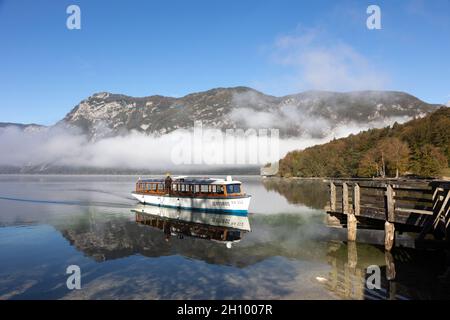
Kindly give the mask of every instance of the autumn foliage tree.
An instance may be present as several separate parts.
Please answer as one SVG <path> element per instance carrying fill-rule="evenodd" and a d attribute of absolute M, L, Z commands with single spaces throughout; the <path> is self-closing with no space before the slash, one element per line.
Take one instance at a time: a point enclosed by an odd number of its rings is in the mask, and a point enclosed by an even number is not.
<path fill-rule="evenodd" d="M 378 142 L 376 146 L 368 151 L 363 155 L 359 164 L 358 173 L 359 176 L 379 176 L 383 177 L 388 176 L 393 176 L 397 177 L 408 170 L 410 150 L 406 143 L 395 137 L 388 137 Z"/>
<path fill-rule="evenodd" d="M 291 152 L 284 158 L 280 160 L 280 176 L 317 177 L 364 177 L 385 176 L 396 177 L 407 173 L 425 177 L 438 176 L 450 165 L 450 108 L 443 107 L 422 118 L 415 119 L 406 123 L 380 129 L 372 129 L 341 139 L 336 139 L 328 143 L 311 147 L 304 150 Z"/>
<path fill-rule="evenodd" d="M 426 144 L 417 151 L 415 155 L 416 160 L 413 165 L 412 170 L 415 172 L 420 172 L 422 176 L 431 177 L 438 175 L 443 169 L 447 167 L 447 159 L 443 153 L 436 147 L 430 144 Z"/>

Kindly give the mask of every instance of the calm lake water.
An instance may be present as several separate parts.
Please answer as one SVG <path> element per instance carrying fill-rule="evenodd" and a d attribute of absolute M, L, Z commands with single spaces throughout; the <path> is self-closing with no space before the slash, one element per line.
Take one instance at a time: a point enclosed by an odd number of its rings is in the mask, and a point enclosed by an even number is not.
<path fill-rule="evenodd" d="M 383 233 L 359 230 L 357 244 L 347 244 L 345 230 L 328 228 L 324 223 L 328 187 L 321 181 L 291 181 L 253 177 L 238 177 L 244 184 L 245 191 L 253 196 L 248 218 L 240 217 L 237 221 L 232 218 L 139 206 L 130 196 L 136 177 L 132 176 L 0 176 L 0 299 L 425 299 L 450 298 L 450 283 L 449 254 L 444 251 L 425 251 L 404 247 L 396 247 L 389 257 L 382 248 Z M 81 270 L 81 290 L 69 290 L 66 285 L 66 267 L 77 264 Z M 381 289 L 367 289 L 366 281 L 370 275 L 366 268 L 372 265 L 380 266 L 381 275 Z M 394 262 L 396 275 L 393 281 L 386 280 L 386 261 Z M 408 245 L 407 234 L 399 242 Z M 228 242 L 221 239 L 226 229 Z"/>

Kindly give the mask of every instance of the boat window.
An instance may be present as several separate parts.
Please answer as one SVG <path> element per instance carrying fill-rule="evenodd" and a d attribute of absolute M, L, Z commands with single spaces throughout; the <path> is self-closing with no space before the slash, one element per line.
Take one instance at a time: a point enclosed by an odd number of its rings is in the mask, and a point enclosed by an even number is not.
<path fill-rule="evenodd" d="M 201 185 L 201 192 L 204 193 L 208 193 L 209 191 L 209 185 Z"/>
<path fill-rule="evenodd" d="M 195 187 L 194 191 L 195 193 L 199 193 L 200 191 L 200 185 L 196 185 L 193 187 Z"/>
<path fill-rule="evenodd" d="M 218 186 L 217 187 L 217 193 L 222 194 L 224 193 L 224 190 L 222 185 Z"/>
<path fill-rule="evenodd" d="M 231 184 L 226 186 L 227 188 L 227 193 L 240 193 L 240 185 L 238 184 Z"/>

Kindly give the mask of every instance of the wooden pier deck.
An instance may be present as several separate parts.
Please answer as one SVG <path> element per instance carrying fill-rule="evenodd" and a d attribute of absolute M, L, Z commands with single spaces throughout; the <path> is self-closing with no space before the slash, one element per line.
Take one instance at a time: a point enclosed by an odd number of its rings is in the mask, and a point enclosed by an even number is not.
<path fill-rule="evenodd" d="M 447 246 L 450 242 L 450 234 L 449 230 L 450 220 L 450 180 L 433 180 L 387 179 L 383 180 L 375 179 L 337 179 L 329 181 L 330 199 L 327 208 L 327 221 L 330 226 L 347 227 L 348 241 L 355 241 L 357 237 L 357 228 L 364 228 L 385 229 L 385 247 L 389 252 L 395 243 L 395 231 L 419 233 L 415 242 L 420 242 L 433 235 L 435 240 L 444 240 Z"/>

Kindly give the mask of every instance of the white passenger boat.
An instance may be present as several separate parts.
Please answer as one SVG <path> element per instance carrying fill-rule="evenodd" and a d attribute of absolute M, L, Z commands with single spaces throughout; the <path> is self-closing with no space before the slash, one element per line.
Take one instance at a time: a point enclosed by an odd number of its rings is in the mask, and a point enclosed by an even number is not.
<path fill-rule="evenodd" d="M 181 176 L 173 177 L 168 176 L 165 178 L 159 178 L 139 179 L 136 183 L 136 187 L 132 194 L 140 203 L 164 207 L 229 213 L 247 215 L 251 197 L 242 192 L 242 183 L 233 179 L 229 176 L 225 179 L 205 178 Z"/>

